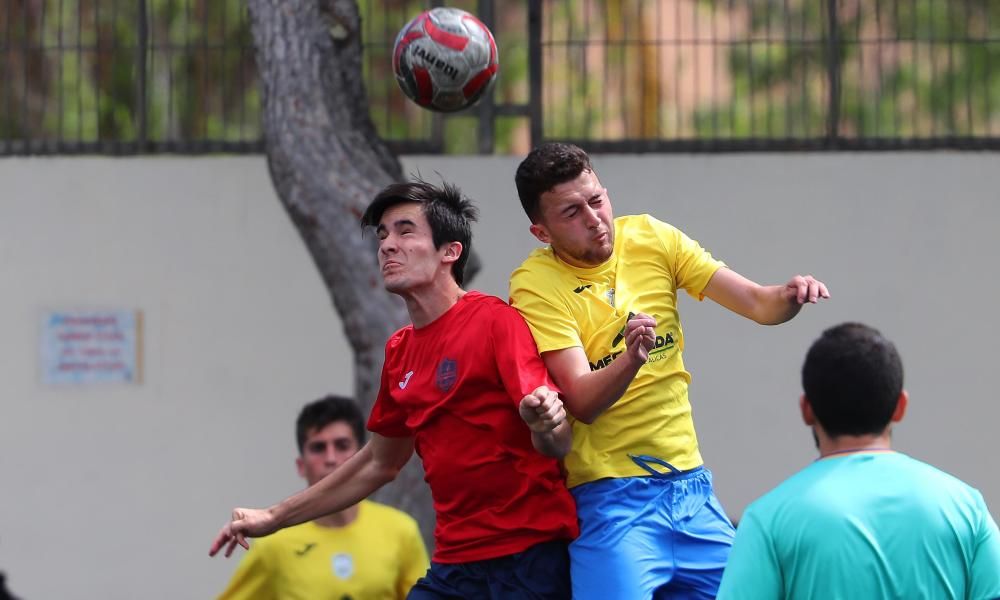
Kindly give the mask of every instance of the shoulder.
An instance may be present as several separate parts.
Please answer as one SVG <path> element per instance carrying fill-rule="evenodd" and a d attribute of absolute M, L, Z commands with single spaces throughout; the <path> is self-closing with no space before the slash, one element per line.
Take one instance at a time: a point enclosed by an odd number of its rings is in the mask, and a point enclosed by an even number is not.
<path fill-rule="evenodd" d="M 498 297 L 480 292 L 475 290 L 471 290 L 466 292 L 462 299 L 469 305 L 480 309 L 491 310 L 501 310 L 509 308 L 508 303 Z"/>
<path fill-rule="evenodd" d="M 483 323 L 502 318 L 508 317 L 513 314 L 517 314 L 515 309 L 510 306 L 507 302 L 498 297 L 486 294 L 476 291 L 469 291 L 461 298 L 464 305 L 463 310 L 475 315 Z"/>
<path fill-rule="evenodd" d="M 675 227 L 648 214 L 622 216 L 615 219 L 615 232 L 616 240 L 622 240 L 619 249 L 623 254 L 630 254 L 636 252 L 674 254 L 682 245 L 683 233 Z"/>
<path fill-rule="evenodd" d="M 386 349 L 397 347 L 405 342 L 411 336 L 413 329 L 412 323 L 399 329 L 391 335 L 386 343 Z"/>
<path fill-rule="evenodd" d="M 624 228 L 651 229 L 658 229 L 662 228 L 675 229 L 671 225 L 647 213 L 642 214 L 626 215 L 615 218 L 614 222 L 616 227 Z"/>
<path fill-rule="evenodd" d="M 771 517 L 785 512 L 793 508 L 803 510 L 809 503 L 810 494 L 808 492 L 815 487 L 817 481 L 822 479 L 825 465 L 819 462 L 813 462 L 790 476 L 773 488 L 749 504 L 744 514 L 754 514 L 762 524 L 769 522 Z"/>
<path fill-rule="evenodd" d="M 545 246 L 546 247 L 536 248 L 531 251 L 518 268 L 518 270 L 526 268 L 534 268 L 543 267 L 548 263 L 554 261 L 554 254 L 551 247 Z"/>
<path fill-rule="evenodd" d="M 370 500 L 363 500 L 360 504 L 362 510 L 371 521 L 378 523 L 379 528 L 390 528 L 398 530 L 418 530 L 418 523 L 412 516 L 398 509 Z"/>
<path fill-rule="evenodd" d="M 511 276 L 512 281 L 516 279 L 533 278 L 545 278 L 555 276 L 559 276 L 566 273 L 566 269 L 559 263 L 550 247 L 534 249 L 516 270 L 515 269 Z"/>
<path fill-rule="evenodd" d="M 575 286 L 576 276 L 560 263 L 549 248 L 535 250 L 510 276 L 510 293 L 513 301 L 520 294 L 527 292 L 550 294 L 552 290 Z"/>
<path fill-rule="evenodd" d="M 955 476 L 927 463 L 904 454 L 898 452 L 885 457 L 885 460 L 892 460 L 908 470 L 918 479 L 926 482 L 929 489 L 936 489 L 957 499 L 972 504 L 979 504 L 984 501 L 981 493 L 977 489 Z"/>
<path fill-rule="evenodd" d="M 668 237 L 682 233 L 678 228 L 649 214 L 638 214 L 636 215 L 626 215 L 615 219 L 616 234 L 639 235 L 657 235 L 663 237 Z"/>
<path fill-rule="evenodd" d="M 467 309 L 474 317 L 474 321 L 468 329 L 490 330 L 506 332 L 511 325 L 515 326 L 524 324 L 523 318 L 518 310 L 500 298 L 474 291 L 465 293 L 464 299 L 467 303 Z"/>

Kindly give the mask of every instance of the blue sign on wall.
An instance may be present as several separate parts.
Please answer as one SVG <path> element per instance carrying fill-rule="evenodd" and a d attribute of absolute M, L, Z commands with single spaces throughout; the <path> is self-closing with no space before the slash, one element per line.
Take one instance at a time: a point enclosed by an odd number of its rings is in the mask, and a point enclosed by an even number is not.
<path fill-rule="evenodd" d="M 141 356 L 142 316 L 140 311 L 130 310 L 75 310 L 71 311 L 47 311 L 43 317 L 41 344 L 42 377 L 45 384 L 131 383 L 141 383 Z"/>

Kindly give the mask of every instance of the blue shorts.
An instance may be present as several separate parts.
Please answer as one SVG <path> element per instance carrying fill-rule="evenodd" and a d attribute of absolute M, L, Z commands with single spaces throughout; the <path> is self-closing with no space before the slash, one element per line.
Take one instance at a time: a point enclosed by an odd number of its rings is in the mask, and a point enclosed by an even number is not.
<path fill-rule="evenodd" d="M 560 540 L 537 544 L 520 553 L 481 561 L 451 564 L 433 562 L 425 576 L 418 580 L 407 596 L 408 600 L 570 600 L 568 542 Z"/>
<path fill-rule="evenodd" d="M 735 531 L 712 490 L 711 471 L 701 467 L 683 473 L 654 458 L 640 458 L 667 466 L 672 472 L 652 474 L 648 476 L 604 479 L 574 487 L 570 490 L 576 500 L 581 529 L 580 537 L 570 545 L 573 600 L 645 600 L 665 598 L 715 598 L 732 543 Z"/>

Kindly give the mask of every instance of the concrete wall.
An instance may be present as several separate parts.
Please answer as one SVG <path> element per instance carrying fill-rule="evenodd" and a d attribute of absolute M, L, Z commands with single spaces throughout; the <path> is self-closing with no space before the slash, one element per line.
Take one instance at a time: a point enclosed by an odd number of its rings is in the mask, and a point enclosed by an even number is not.
<path fill-rule="evenodd" d="M 233 506 L 269 504 L 300 488 L 294 469 L 293 418 L 302 403 L 329 391 L 350 393 L 351 368 L 340 322 L 296 232 L 275 199 L 262 157 L 130 159 L 7 159 L 0 162 L 0 329 L 0 382 L 0 570 L 7 572 L 11 589 L 27 599 L 210 598 L 226 581 L 236 561 L 207 558 L 207 546 Z M 805 348 L 822 328 L 847 319 L 870 322 L 896 341 L 904 357 L 912 408 L 895 436 L 898 448 L 951 472 L 981 489 L 998 515 L 1000 485 L 995 466 L 994 424 L 1000 415 L 989 373 L 996 364 L 1000 322 L 993 305 L 1000 286 L 990 267 L 1000 253 L 1000 161 L 992 154 L 871 154 L 594 157 L 618 213 L 649 212 L 680 227 L 736 270 L 762 283 L 781 283 L 795 273 L 811 273 L 827 282 L 834 298 L 781 327 L 762 328 L 709 303 L 682 299 L 687 365 L 694 375 L 691 393 L 704 456 L 715 472 L 719 495 L 734 518 L 756 497 L 814 458 L 811 438 L 797 417 L 798 371 Z M 37 356 L 42 311 L 74 308 L 136 308 L 146 317 L 144 380 L 140 385 L 43 386 Z M 506 297 L 506 277 L 535 243 L 515 198 L 512 176 L 517 160 L 509 157 L 409 157 L 405 167 L 434 181 L 440 172 L 477 200 L 483 214 L 473 240 L 486 265 L 472 287 Z"/>

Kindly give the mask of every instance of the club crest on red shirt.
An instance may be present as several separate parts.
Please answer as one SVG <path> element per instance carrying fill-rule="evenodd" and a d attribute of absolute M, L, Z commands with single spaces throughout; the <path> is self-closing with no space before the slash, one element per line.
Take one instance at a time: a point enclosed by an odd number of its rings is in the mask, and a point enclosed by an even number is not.
<path fill-rule="evenodd" d="M 436 375 L 436 384 L 439 390 L 443 392 L 448 392 L 455 384 L 457 377 L 457 361 L 445 357 L 439 364 Z"/>

